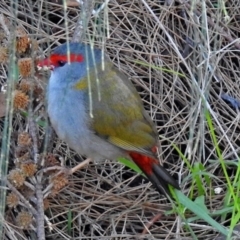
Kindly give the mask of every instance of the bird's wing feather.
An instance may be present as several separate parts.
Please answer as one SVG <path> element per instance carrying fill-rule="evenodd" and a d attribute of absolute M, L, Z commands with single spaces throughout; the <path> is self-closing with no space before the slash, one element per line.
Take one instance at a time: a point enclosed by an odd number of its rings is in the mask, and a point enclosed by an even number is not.
<path fill-rule="evenodd" d="M 147 150 L 142 147 L 138 147 L 133 144 L 126 141 L 118 138 L 116 137 L 108 137 L 108 141 L 116 146 L 117 146 L 125 150 L 130 152 L 132 151 L 136 152 L 140 152 L 144 154 L 149 155 L 149 150 Z M 152 153 L 151 154 L 152 156 Z"/>
<path fill-rule="evenodd" d="M 98 69 L 98 75 L 99 81 L 95 80 L 91 80 L 92 107 L 94 115 L 91 124 L 92 129 L 96 132 L 97 135 L 106 139 L 111 143 L 119 147 L 128 151 L 136 151 L 151 155 L 151 148 L 157 144 L 156 136 L 157 136 L 156 130 L 150 118 L 145 111 L 143 107 L 142 102 L 136 90 L 126 76 L 113 67 L 112 63 L 106 63 L 104 72 Z M 104 78 L 104 82 L 100 80 Z M 117 93 L 121 92 L 121 94 Z"/>

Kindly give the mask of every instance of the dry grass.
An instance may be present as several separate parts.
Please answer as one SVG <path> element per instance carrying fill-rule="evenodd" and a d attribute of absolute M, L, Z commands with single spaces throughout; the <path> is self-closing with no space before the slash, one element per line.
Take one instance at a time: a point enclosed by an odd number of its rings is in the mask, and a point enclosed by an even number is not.
<path fill-rule="evenodd" d="M 222 99 L 222 93 L 240 100 L 239 81 L 239 23 L 240 9 L 237 1 L 227 2 L 225 7 L 221 1 L 196 1 L 191 6 L 188 2 L 149 0 L 110 0 L 105 15 L 103 10 L 98 17 L 91 19 L 87 33 L 87 43 L 92 37 L 99 47 L 104 41 L 107 52 L 117 67 L 127 74 L 135 84 L 144 102 L 145 106 L 157 124 L 160 135 L 162 136 L 160 156 L 167 168 L 179 179 L 183 192 L 194 198 L 198 196 L 197 188 L 193 188 L 190 172 L 171 143 L 175 144 L 185 156 L 191 165 L 202 163 L 206 172 L 211 176 L 211 185 L 203 181 L 203 188 L 205 189 L 206 205 L 210 212 L 223 208 L 226 192 L 216 195 L 212 191 L 217 187 L 222 187 L 226 191 L 226 182 L 205 117 L 206 107 L 210 111 L 222 157 L 232 163 L 237 161 L 239 150 L 239 109 Z M 62 189 L 47 197 L 47 208 L 45 212 L 45 230 L 47 239 L 192 239 L 189 229 L 184 227 L 180 218 L 175 214 L 164 215 L 165 210 L 171 210 L 171 205 L 164 197 L 159 195 L 146 180 L 116 162 L 108 161 L 100 164 L 92 164 L 68 177 L 68 184 Z M 5 18 L 1 25 L 0 41 L 3 47 L 8 47 L 13 38 L 16 27 L 22 28 L 30 38 L 38 41 L 39 47 L 24 54 L 17 53 L 17 57 L 36 57 L 47 53 L 56 46 L 70 39 L 73 33 L 80 11 L 75 1 L 66 1 L 71 4 L 65 12 L 63 6 L 52 1 L 34 1 L 20 0 L 13 6 L 10 0 L 0 2 L 0 11 Z M 9 170 L 15 168 L 14 160 L 22 155 L 16 140 L 20 132 L 31 132 L 32 145 L 23 150 L 31 155 L 28 159 L 36 158 L 38 152 L 42 158 L 44 151 L 53 153 L 61 158 L 55 160 L 59 163 L 65 159 L 67 167 L 74 167 L 81 159 L 57 138 L 45 150 L 44 145 L 46 129 L 39 124 L 32 124 L 34 118 L 46 122 L 46 115 L 44 109 L 44 91 L 47 77 L 36 75 L 28 78 L 36 82 L 35 90 L 42 89 L 34 95 L 33 108 L 27 117 L 19 111 L 14 111 L 12 124 L 10 125 L 11 137 L 9 156 Z M 35 218 L 27 230 L 19 228 L 15 217 L 24 209 L 29 209 L 29 205 L 23 201 L 14 209 L 6 207 L 4 229 L 5 239 L 35 239 L 38 222 Z M 214 239 L 219 234 L 200 220 L 196 220 L 190 226 L 199 239 Z M 9 69 L 8 64 L 1 64 L 0 84 L 5 85 Z M 36 206 L 36 196 L 25 189 L 21 190 L 32 205 Z M 51 183 L 50 174 L 41 175 L 42 187 L 47 188 Z M 227 171 L 232 182 L 236 173 L 236 167 L 229 164 Z M 228 227 L 231 215 L 224 218 L 216 217 L 217 221 Z M 1 137 L 4 130 L 4 119 L 1 118 Z M 36 187 L 34 178 L 29 178 L 29 184 Z M 191 217 L 191 212 L 186 212 L 186 218 Z M 17 6 L 18 11 L 16 16 L 13 9 Z M 15 81 L 13 88 L 18 87 Z M 1 141 L 7 141 L 2 137 Z"/>

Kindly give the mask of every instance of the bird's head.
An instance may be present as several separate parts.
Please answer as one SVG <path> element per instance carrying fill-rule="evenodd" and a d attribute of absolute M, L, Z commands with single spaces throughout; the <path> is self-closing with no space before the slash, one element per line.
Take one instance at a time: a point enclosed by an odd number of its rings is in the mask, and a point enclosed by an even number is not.
<path fill-rule="evenodd" d="M 93 48 L 89 45 L 84 44 L 80 43 L 66 43 L 61 45 L 54 49 L 54 50 L 49 57 L 42 60 L 38 62 L 37 66 L 39 70 L 43 69 L 44 70 L 51 70 L 51 78 L 58 79 L 58 84 L 61 81 L 72 83 L 80 80 L 86 77 L 88 73 L 92 68 L 94 72 L 94 67 L 98 65 L 102 60 L 102 53 L 100 49 Z"/>

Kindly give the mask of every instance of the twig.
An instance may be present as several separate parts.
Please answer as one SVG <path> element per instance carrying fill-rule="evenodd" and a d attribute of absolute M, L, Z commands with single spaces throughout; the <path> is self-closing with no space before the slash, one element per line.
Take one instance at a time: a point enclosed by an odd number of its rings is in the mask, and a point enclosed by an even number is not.
<path fill-rule="evenodd" d="M 81 1 L 78 1 L 82 6 L 82 8 L 80 16 L 78 22 L 76 23 L 76 27 L 72 38 L 72 42 L 80 42 L 84 39 L 88 23 L 90 19 L 94 6 L 94 0 L 85 0 Z M 81 3 L 82 1 L 82 4 Z"/>
<path fill-rule="evenodd" d="M 155 215 L 145 227 L 141 234 L 141 235 L 145 235 L 151 226 L 162 217 L 162 213 L 157 213 L 159 214 Z"/>
<path fill-rule="evenodd" d="M 29 202 L 15 187 L 7 180 L 6 181 L 7 185 L 10 189 L 11 190 L 15 193 L 26 206 L 34 216 L 36 219 L 37 213 L 37 211 L 35 209 Z"/>
<path fill-rule="evenodd" d="M 227 40 L 231 43 L 238 49 L 240 49 L 240 45 L 238 40 L 233 38 L 230 34 L 223 30 L 227 28 L 219 22 L 220 23 L 218 24 L 223 26 L 219 26 L 212 20 L 213 19 L 207 16 L 207 21 L 209 25 L 217 30 L 219 34 L 220 34 Z M 201 16 L 202 13 L 196 9 L 195 8 L 194 12 L 198 17 Z M 191 5 L 187 3 L 184 5 L 187 6 L 189 10 L 191 9 Z"/>
<path fill-rule="evenodd" d="M 43 189 L 41 181 L 42 177 L 40 177 L 36 185 L 36 189 L 37 205 L 37 213 L 38 213 L 36 217 L 37 223 L 37 232 L 38 240 L 45 240 L 45 236 L 44 219 L 45 218 L 44 211 L 43 197 L 43 193 L 42 189 Z M 41 173 L 40 175 L 42 175 Z"/>
<path fill-rule="evenodd" d="M 52 224 L 47 216 L 45 216 L 45 220 L 46 222 L 50 232 L 53 230 L 53 224 Z"/>
<path fill-rule="evenodd" d="M 43 169 L 41 171 L 45 173 L 49 171 L 59 170 L 59 173 L 56 174 L 58 174 L 62 172 L 68 175 L 70 175 L 74 173 L 80 169 L 84 167 L 90 163 L 92 159 L 88 158 L 76 166 L 70 169 L 64 168 L 66 167 L 58 166 L 54 166 Z"/>
<path fill-rule="evenodd" d="M 67 0 L 66 3 L 68 7 L 77 7 L 81 4 L 76 0 Z"/>
<path fill-rule="evenodd" d="M 73 168 L 69 170 L 69 174 L 72 174 L 82 168 L 89 164 L 92 160 L 93 159 L 88 158 Z"/>
<path fill-rule="evenodd" d="M 43 194 L 43 199 L 47 198 L 51 192 L 52 189 L 54 185 L 52 184 L 54 183 L 51 183 L 44 189 Z"/>
<path fill-rule="evenodd" d="M 26 186 L 33 191 L 35 191 L 36 190 L 34 186 L 30 183 L 28 181 L 24 181 L 24 185 Z"/>
<path fill-rule="evenodd" d="M 0 23 L 3 29 L 6 34 L 8 39 L 9 39 L 10 35 L 10 32 L 5 22 L 3 14 L 0 14 Z"/>
<path fill-rule="evenodd" d="M 50 166 L 52 167 L 43 168 L 41 171 L 45 173 L 49 171 L 54 171 L 59 170 L 60 172 L 64 172 L 63 168 L 65 167 L 59 166 Z"/>
<path fill-rule="evenodd" d="M 31 102 L 29 110 L 29 129 L 33 142 L 33 155 L 35 164 L 39 163 L 38 162 L 38 143 L 37 130 L 36 123 L 34 119 L 32 108 L 32 99 L 34 98 L 31 98 Z"/>
<path fill-rule="evenodd" d="M 41 170 L 41 174 L 45 172 L 57 170 L 59 170 L 60 171 L 56 173 L 56 176 L 62 173 L 66 174 L 67 176 L 71 175 L 80 169 L 84 167 L 89 164 L 92 159 L 88 158 L 76 166 L 70 169 L 64 168 L 65 167 L 55 166 L 46 168 Z M 44 189 L 43 194 L 43 199 L 45 199 L 50 193 L 54 185 L 52 184 L 54 183 L 51 183 Z"/>

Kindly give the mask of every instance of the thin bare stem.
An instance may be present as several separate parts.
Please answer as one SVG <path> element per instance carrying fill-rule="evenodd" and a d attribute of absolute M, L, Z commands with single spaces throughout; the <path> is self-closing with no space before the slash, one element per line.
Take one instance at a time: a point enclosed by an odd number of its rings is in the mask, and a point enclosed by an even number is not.
<path fill-rule="evenodd" d="M 78 21 L 76 24 L 75 30 L 72 38 L 72 42 L 79 42 L 83 41 L 83 40 L 85 36 L 86 31 L 94 6 L 94 0 L 83 0 L 82 3 L 82 8 L 80 16 Z"/>

